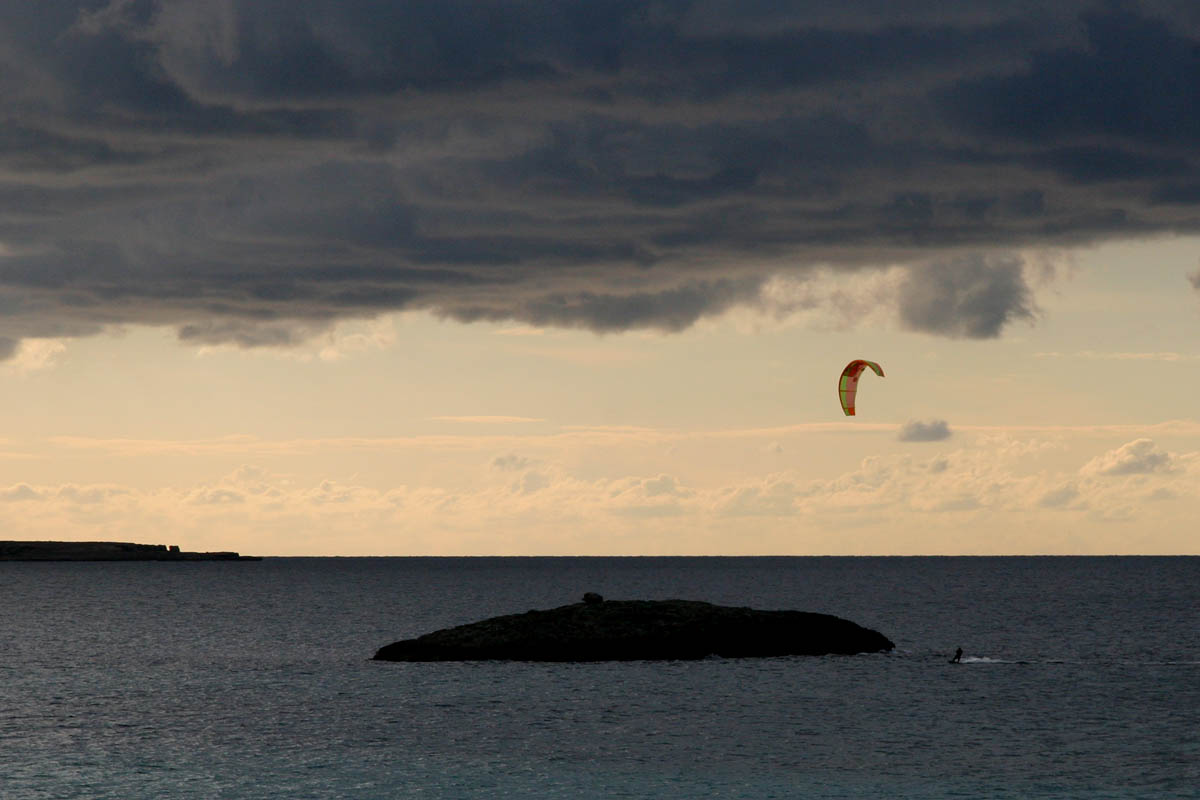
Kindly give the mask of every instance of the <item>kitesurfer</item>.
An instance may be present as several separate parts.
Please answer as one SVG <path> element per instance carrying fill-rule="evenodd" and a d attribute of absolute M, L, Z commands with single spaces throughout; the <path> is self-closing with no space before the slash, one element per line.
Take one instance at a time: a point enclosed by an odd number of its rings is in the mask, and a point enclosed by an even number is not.
<path fill-rule="evenodd" d="M 954 656 L 950 661 L 950 663 L 961 663 L 961 660 L 963 653 L 962 647 L 958 647 Z"/>

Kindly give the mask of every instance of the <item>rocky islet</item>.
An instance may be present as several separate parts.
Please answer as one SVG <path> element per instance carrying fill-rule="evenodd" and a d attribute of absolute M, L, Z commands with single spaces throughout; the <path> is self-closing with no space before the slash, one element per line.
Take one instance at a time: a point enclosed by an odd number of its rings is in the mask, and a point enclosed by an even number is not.
<path fill-rule="evenodd" d="M 407 662 L 488 660 L 583 661 L 694 659 L 716 656 L 725 658 L 875 653 L 893 650 L 894 644 L 884 635 L 833 615 L 789 610 L 761 610 L 685 600 L 606 600 L 589 591 L 582 602 L 560 607 L 491 618 L 388 644 L 377 651 L 374 660 Z"/>

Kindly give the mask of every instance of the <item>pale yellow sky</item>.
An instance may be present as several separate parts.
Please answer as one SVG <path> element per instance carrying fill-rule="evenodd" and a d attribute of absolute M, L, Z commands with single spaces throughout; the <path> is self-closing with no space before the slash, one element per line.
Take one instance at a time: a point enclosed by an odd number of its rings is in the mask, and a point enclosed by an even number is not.
<path fill-rule="evenodd" d="M 0 432 L 0 522 L 13 538 L 140 541 L 268 555 L 791 554 L 1198 553 L 1194 522 L 1200 510 L 1200 304 L 1185 277 L 1196 270 L 1200 240 L 1168 239 L 1041 255 L 1057 269 L 1037 286 L 1038 319 L 1012 324 L 998 340 L 953 340 L 905 331 L 881 311 L 825 304 L 801 313 L 734 311 L 676 334 L 611 334 L 489 323 L 462 324 L 409 313 L 342 325 L 327 337 L 289 349 L 198 348 L 179 344 L 169 330 L 139 326 L 81 339 L 31 339 L 3 368 L 5 422 Z M 856 418 L 844 418 L 837 404 L 836 379 L 845 362 L 860 357 L 880 361 L 888 377 L 864 376 Z M 888 270 L 869 270 L 775 290 L 849 296 L 887 283 Z M 951 436 L 935 441 L 901 441 L 905 423 L 944 420 Z"/>

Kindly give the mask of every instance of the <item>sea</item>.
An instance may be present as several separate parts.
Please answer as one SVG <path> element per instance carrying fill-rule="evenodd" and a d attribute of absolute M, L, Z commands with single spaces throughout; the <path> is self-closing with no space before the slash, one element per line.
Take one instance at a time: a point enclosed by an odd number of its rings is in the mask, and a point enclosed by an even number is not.
<path fill-rule="evenodd" d="M 1088 798 L 1200 798 L 1200 557 L 630 557 L 560 558 L 267 558 L 259 562 L 0 563 L 0 799 L 55 798 L 573 798 Z M 377 647 L 447 626 L 579 601 L 590 590 L 611 599 L 689 599 L 768 609 L 795 609 L 833 614 L 883 632 L 897 644 L 894 653 L 852 656 L 567 664 L 507 662 L 389 664 L 370 660 Z M 963 663 L 947 663 L 959 646 Z"/>

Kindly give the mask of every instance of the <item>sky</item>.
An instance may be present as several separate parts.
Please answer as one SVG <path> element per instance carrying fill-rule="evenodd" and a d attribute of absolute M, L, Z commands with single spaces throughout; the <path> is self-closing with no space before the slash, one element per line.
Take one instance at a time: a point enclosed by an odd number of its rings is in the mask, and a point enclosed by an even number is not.
<path fill-rule="evenodd" d="M 266 555 L 1200 554 L 1200 480 L 1200 7 L 1189 0 L 1014 2 L 661 0 L 0 0 L 0 497 L 5 538 L 134 541 Z M 843 416 L 836 394 L 840 370 L 855 357 L 879 361 L 887 376 L 863 375 L 855 417 Z"/>

